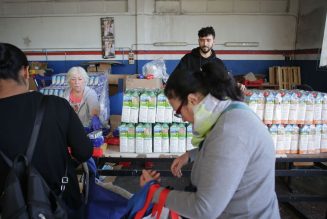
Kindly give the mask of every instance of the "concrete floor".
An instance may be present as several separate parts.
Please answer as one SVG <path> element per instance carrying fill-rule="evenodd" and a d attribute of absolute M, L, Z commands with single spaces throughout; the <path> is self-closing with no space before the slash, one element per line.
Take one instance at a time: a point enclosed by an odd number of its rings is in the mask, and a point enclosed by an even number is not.
<path fill-rule="evenodd" d="M 327 202 L 292 202 L 290 207 L 288 204 L 282 203 L 279 204 L 282 219 L 308 218 L 311 219 L 326 219 L 327 213 Z M 316 176 L 314 177 L 293 177 L 291 184 L 294 194 L 306 194 L 327 195 L 327 176 Z M 122 176 L 124 177 L 116 177 L 113 184 L 120 186 L 125 189 L 132 193 L 134 193 L 139 190 L 139 177 Z M 161 184 L 164 186 L 171 186 L 175 189 L 179 190 L 183 190 L 185 186 L 189 184 L 189 179 L 185 177 L 179 178 L 179 179 L 171 177 L 161 177 Z M 277 193 L 283 194 L 288 191 L 284 185 L 284 178 L 280 177 L 276 177 L 276 189 Z M 293 207 L 302 213 L 304 215 L 297 214 L 296 211 L 292 211 Z"/>

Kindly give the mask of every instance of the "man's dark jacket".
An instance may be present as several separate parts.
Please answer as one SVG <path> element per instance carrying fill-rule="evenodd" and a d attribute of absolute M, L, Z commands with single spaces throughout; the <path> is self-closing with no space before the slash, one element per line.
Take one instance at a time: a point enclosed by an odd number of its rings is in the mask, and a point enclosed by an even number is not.
<path fill-rule="evenodd" d="M 207 58 L 202 57 L 200 53 L 200 47 L 196 47 L 198 48 L 195 48 L 189 53 L 184 56 L 183 56 L 181 60 L 177 66 L 174 71 L 179 70 L 186 70 L 192 72 L 201 70 L 201 66 L 209 62 L 217 62 L 223 65 L 224 65 L 221 59 L 217 58 L 214 50 L 211 50 L 211 55 Z"/>

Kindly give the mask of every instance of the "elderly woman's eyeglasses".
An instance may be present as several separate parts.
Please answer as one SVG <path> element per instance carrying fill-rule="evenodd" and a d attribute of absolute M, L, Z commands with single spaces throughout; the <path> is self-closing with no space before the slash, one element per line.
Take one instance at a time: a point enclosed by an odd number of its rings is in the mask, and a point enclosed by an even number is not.
<path fill-rule="evenodd" d="M 178 118 L 182 118 L 181 111 L 181 110 L 183 106 L 185 101 L 183 101 L 185 100 L 181 101 L 181 103 L 175 112 L 174 116 Z"/>

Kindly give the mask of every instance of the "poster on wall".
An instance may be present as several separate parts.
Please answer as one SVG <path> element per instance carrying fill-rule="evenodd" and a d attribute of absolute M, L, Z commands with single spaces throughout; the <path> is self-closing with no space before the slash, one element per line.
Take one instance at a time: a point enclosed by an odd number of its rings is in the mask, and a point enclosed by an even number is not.
<path fill-rule="evenodd" d="M 102 41 L 102 55 L 104 59 L 110 58 L 114 58 L 115 56 L 115 50 L 114 39 L 108 38 L 103 38 Z"/>
<path fill-rule="evenodd" d="M 101 18 L 101 28 L 102 48 L 102 55 L 104 59 L 113 58 L 115 57 L 115 48 L 114 41 L 115 43 L 114 24 L 114 18 L 112 17 L 104 17 L 106 18 Z"/>

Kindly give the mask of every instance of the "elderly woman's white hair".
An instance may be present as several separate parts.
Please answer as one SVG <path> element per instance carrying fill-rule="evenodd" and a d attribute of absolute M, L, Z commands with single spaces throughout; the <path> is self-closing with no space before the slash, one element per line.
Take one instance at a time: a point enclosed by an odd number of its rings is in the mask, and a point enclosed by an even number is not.
<path fill-rule="evenodd" d="M 74 74 L 76 74 L 80 75 L 84 78 L 85 84 L 86 85 L 88 84 L 89 78 L 88 74 L 87 73 L 84 68 L 77 66 L 78 67 L 74 67 L 70 68 L 68 72 L 67 73 L 67 82 L 69 85 L 69 82 Z"/>

